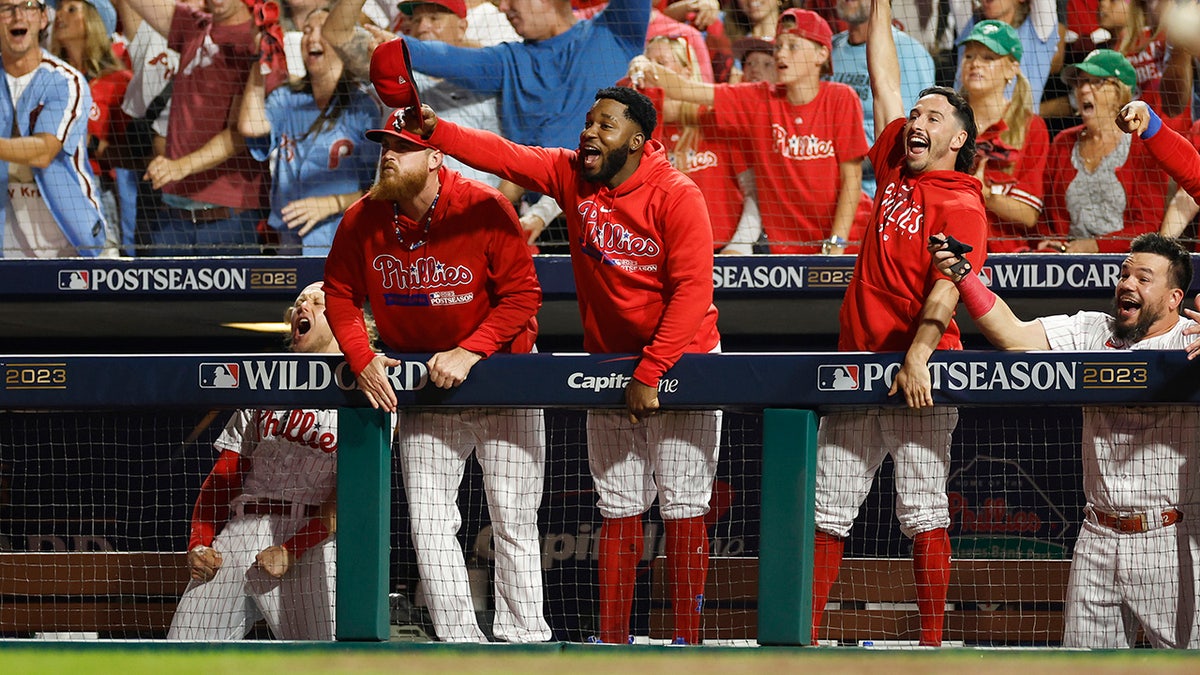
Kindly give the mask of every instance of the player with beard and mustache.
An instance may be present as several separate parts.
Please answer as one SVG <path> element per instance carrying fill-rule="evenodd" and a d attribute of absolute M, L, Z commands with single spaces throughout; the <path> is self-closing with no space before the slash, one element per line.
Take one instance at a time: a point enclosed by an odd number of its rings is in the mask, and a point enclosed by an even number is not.
<path fill-rule="evenodd" d="M 477 362 L 496 353 L 529 353 L 534 348 L 542 292 L 512 204 L 492 187 L 464 177 L 443 165 L 443 153 L 401 126 L 405 107 L 393 111 L 383 128 L 368 131 L 366 137 L 381 144 L 378 179 L 365 196 L 348 209 L 336 233 L 324 272 L 329 322 L 358 384 L 374 407 L 397 412 L 397 399 L 386 372 L 401 361 L 374 351 L 363 326 L 363 304 L 368 300 L 386 351 L 434 354 L 428 361 L 430 383 L 444 390 L 461 385 Z M 456 535 L 463 520 L 456 500 L 467 460 L 474 453 L 481 466 L 496 550 L 494 638 L 511 643 L 548 641 L 552 635 L 543 613 L 543 588 L 537 514 L 544 488 L 545 437 L 542 410 L 406 409 L 398 413 L 398 447 L 418 567 L 437 638 L 447 642 L 487 642 L 474 611 L 463 551 Z"/>
<path fill-rule="evenodd" d="M 658 496 L 666 532 L 666 548 L 674 616 L 674 643 L 699 644 L 709 547 L 704 515 L 708 512 L 717 458 L 721 419 L 719 411 L 659 411 L 659 380 L 683 353 L 720 351 L 716 309 L 712 302 L 713 237 L 705 199 L 695 183 L 668 163 L 662 144 L 652 138 L 656 123 L 656 109 L 645 95 L 624 86 L 600 89 L 584 122 L 577 150 L 526 146 L 442 120 L 427 106 L 422 106 L 421 137 L 470 165 L 554 198 L 565 210 L 586 351 L 593 353 L 637 354 L 638 361 L 625 391 L 626 411 L 592 410 L 588 413 L 589 466 L 596 486 L 603 523 L 599 553 L 600 633 L 592 641 L 623 644 L 628 640 L 637 566 L 642 557 L 642 517 Z"/>
<path fill-rule="evenodd" d="M 891 455 L 895 469 L 896 516 L 903 534 L 911 539 L 921 646 L 939 646 L 942 638 L 951 567 L 949 498 L 946 491 L 951 459 L 951 437 L 958 420 L 957 407 L 935 404 L 928 362 L 935 350 L 962 350 L 959 328 L 952 317 L 959 295 L 953 283 L 932 267 L 925 251 L 929 235 L 946 234 L 972 247 L 971 263 L 981 267 L 986 256 L 987 221 L 979 181 L 971 173 L 975 152 L 976 125 L 970 104 L 954 90 L 937 86 L 922 91 L 911 110 L 902 105 L 901 68 L 895 45 L 890 0 L 874 0 L 868 24 L 867 59 L 874 104 L 876 140 L 868 155 L 877 177 L 875 206 L 839 315 L 839 350 L 851 352 L 901 352 L 905 354 L 888 396 L 898 395 L 907 406 L 829 412 L 819 420 L 816 490 L 816 532 L 814 541 L 813 642 L 817 641 L 824 606 L 839 573 L 846 540 L 885 458 Z"/>
<path fill-rule="evenodd" d="M 1110 648 L 1134 647 L 1139 625 L 1154 647 L 1200 649 L 1200 615 L 1196 610 L 1196 589 L 1200 587 L 1200 471 L 1200 416 L 1193 405 L 1084 407 L 1082 430 L 1083 487 L 1086 498 L 1085 518 L 1073 554 L 1065 607 L 1063 647 Z M 1089 311 L 1022 321 L 972 272 L 969 264 L 954 268 L 963 259 L 948 250 L 943 239 L 931 239 L 929 247 L 938 268 L 958 285 L 964 305 L 985 337 L 1000 349 L 1081 351 L 1183 349 L 1192 360 L 1200 353 L 1200 312 L 1180 308 L 1193 276 L 1190 254 L 1178 242 L 1156 233 L 1145 233 L 1134 239 L 1115 286 L 1112 315 Z"/>

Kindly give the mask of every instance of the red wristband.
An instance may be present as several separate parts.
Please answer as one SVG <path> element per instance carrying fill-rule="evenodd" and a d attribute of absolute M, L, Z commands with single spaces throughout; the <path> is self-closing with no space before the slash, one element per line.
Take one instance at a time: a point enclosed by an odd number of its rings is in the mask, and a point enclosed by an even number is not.
<path fill-rule="evenodd" d="M 985 286 L 977 275 L 969 272 L 958 284 L 961 299 L 968 312 L 973 319 L 977 319 L 991 311 L 998 297 Z"/>

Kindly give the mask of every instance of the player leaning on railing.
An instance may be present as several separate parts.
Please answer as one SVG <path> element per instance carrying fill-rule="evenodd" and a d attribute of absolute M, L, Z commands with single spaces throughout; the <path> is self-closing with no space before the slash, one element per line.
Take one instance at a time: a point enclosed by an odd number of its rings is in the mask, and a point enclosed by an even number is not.
<path fill-rule="evenodd" d="M 1064 614 L 1064 647 L 1118 648 L 1134 646 L 1139 626 L 1154 647 L 1200 649 L 1200 618 L 1196 605 L 1196 589 L 1200 587 L 1200 462 L 1200 411 L 1195 406 L 1117 406 L 1083 408 L 1082 453 L 1085 518 L 1073 553 Z M 931 237 L 929 247 L 938 268 L 958 285 L 963 303 L 982 333 L 997 347 L 1008 350 L 1185 349 L 1190 359 L 1200 353 L 1200 312 L 1184 308 L 1187 319 L 1178 315 L 1194 271 L 1189 253 L 1175 241 L 1151 232 L 1134 239 L 1115 286 L 1112 315 L 1089 311 L 1022 321 L 980 279 L 959 254 L 953 253 L 944 237 Z"/>

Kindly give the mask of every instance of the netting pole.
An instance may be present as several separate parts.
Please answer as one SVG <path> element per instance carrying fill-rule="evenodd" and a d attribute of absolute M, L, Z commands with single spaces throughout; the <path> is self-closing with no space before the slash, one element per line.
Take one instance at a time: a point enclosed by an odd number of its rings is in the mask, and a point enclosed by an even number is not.
<path fill-rule="evenodd" d="M 390 635 L 389 587 L 391 486 L 391 430 L 388 413 L 370 408 L 340 408 L 339 415 L 337 531 L 338 547 L 336 590 L 336 640 L 341 641 L 387 641 Z"/>
<path fill-rule="evenodd" d="M 764 413 L 764 425 L 758 597 L 758 643 L 764 645 L 808 645 L 811 640 L 811 618 L 815 527 L 814 504 L 816 469 L 817 414 L 809 410 L 766 409 Z"/>

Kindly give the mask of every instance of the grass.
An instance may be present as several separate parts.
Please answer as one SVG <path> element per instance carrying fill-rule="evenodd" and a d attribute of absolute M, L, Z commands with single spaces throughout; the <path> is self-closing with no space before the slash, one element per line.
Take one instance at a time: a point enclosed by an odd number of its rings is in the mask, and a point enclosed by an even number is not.
<path fill-rule="evenodd" d="M 738 648 L 593 647 L 560 643 L 535 646 L 414 644 L 284 645 L 277 643 L 238 643 L 202 647 L 161 643 L 26 643 L 0 642 L 0 663 L 7 674 L 73 673 L 135 675 L 322 674 L 383 674 L 410 673 L 491 675 L 495 674 L 644 675 L 651 673 L 685 673 L 689 675 L 762 675 L 782 673 L 905 675 L 912 673 L 953 673 L 967 675 L 1149 675 L 1180 675 L 1200 672 L 1200 652 L 1173 652 L 1142 650 L 1111 652 L 1082 652 L 1055 650 L 992 650 L 958 649 L 906 651 L 835 648 L 818 649 Z"/>

